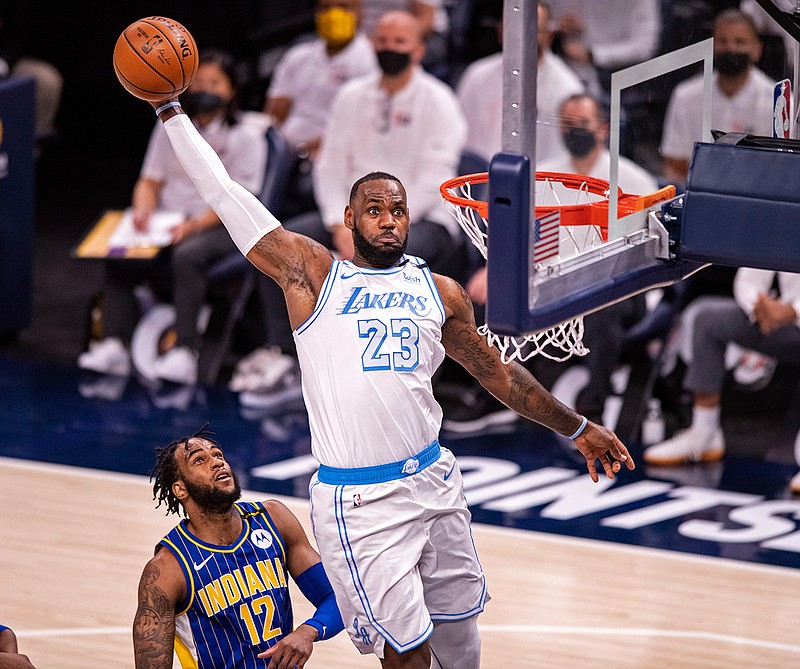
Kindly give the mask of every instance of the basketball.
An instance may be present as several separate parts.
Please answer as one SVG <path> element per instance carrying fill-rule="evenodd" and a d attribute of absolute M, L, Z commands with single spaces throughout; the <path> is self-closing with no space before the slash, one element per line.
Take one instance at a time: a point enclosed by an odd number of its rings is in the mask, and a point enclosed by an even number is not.
<path fill-rule="evenodd" d="M 123 87 L 135 97 L 152 102 L 160 102 L 181 94 L 189 85 L 197 70 L 198 58 L 195 40 L 186 28 L 178 22 L 162 16 L 150 16 L 136 21 L 127 27 L 118 37 L 113 54 L 114 70 Z"/>

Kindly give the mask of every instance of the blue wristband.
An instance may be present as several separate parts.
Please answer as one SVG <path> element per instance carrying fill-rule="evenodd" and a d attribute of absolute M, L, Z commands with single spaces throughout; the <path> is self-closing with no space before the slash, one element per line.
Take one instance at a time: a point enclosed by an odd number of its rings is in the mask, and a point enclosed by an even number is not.
<path fill-rule="evenodd" d="M 170 101 L 159 107 L 155 111 L 156 115 L 158 116 L 164 111 L 172 107 L 181 107 L 180 102 L 176 101 Z"/>
<path fill-rule="evenodd" d="M 580 425 L 576 431 L 572 435 L 567 438 L 573 440 L 580 436 L 584 430 L 588 423 L 588 419 L 584 416 L 581 416 L 582 420 Z"/>
<path fill-rule="evenodd" d="M 303 623 L 315 628 L 318 633 L 317 641 L 328 639 L 334 636 L 344 629 L 344 625 L 336 601 L 334 593 L 321 562 L 311 567 L 295 578 L 296 583 L 303 594 L 316 608 L 314 615 Z"/>

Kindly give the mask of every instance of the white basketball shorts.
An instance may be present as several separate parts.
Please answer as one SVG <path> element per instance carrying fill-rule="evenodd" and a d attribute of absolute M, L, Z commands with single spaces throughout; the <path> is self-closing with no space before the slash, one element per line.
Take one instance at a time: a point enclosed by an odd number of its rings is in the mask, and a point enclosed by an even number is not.
<path fill-rule="evenodd" d="M 373 653 L 382 659 L 385 642 L 401 653 L 421 645 L 433 631 L 433 621 L 450 621 L 468 618 L 481 612 L 489 598 L 484 574 L 475 549 L 470 524 L 471 516 L 464 497 L 461 473 L 452 453 L 435 442 L 413 459 L 388 465 L 350 470 L 323 468 L 313 476 L 310 484 L 311 512 L 314 533 L 326 572 L 333 586 L 345 626 L 354 644 L 362 654 Z M 387 478 L 394 469 L 397 473 L 393 480 L 369 481 Z"/>

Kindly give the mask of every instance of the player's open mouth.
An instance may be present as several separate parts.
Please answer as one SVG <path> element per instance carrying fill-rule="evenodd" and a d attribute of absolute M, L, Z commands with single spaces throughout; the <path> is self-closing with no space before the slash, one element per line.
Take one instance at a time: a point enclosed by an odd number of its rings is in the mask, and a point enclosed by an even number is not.
<path fill-rule="evenodd" d="M 216 481 L 229 480 L 231 477 L 230 473 L 224 472 L 216 476 L 215 479 Z"/>

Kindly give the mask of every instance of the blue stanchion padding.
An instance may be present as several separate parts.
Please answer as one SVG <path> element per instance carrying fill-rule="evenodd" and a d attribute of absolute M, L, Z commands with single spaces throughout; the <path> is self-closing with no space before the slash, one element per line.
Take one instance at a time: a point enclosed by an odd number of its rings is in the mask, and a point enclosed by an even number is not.
<path fill-rule="evenodd" d="M 13 336 L 30 324 L 32 305 L 32 279 L 35 170 L 34 85 L 33 78 L 13 78 L 0 83 L 0 241 L 0 337 Z"/>
<path fill-rule="evenodd" d="M 488 208 L 490 230 L 487 242 L 487 271 L 489 275 L 487 301 L 487 323 L 492 331 L 498 334 L 519 334 L 527 331 L 529 317 L 528 292 L 530 233 L 530 161 L 526 155 L 502 152 L 495 155 L 490 164 Z"/>
<path fill-rule="evenodd" d="M 800 273 L 800 149 L 790 148 L 799 143 L 787 141 L 786 148 L 770 148 L 719 143 L 696 143 L 687 179 L 679 253 L 684 259 L 737 267 L 743 266 Z"/>

